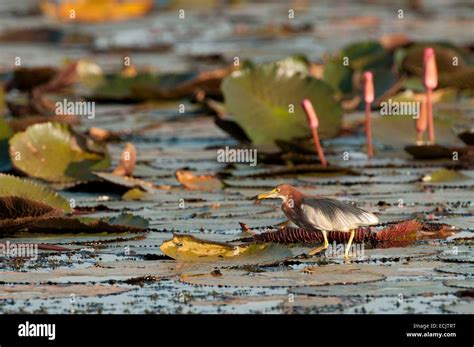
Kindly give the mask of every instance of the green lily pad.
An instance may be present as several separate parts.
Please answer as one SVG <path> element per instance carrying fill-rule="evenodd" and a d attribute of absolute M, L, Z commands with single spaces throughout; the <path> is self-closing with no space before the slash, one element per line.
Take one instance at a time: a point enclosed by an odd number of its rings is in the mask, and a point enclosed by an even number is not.
<path fill-rule="evenodd" d="M 103 221 L 111 225 L 116 225 L 127 226 L 142 229 L 146 229 L 149 225 L 149 221 L 145 218 L 128 213 L 123 213 L 115 217 L 107 218 L 100 219 Z"/>
<path fill-rule="evenodd" d="M 9 126 L 2 117 L 1 119 L 0 117 L 0 171 L 5 171 L 10 169 L 11 165 L 10 160 L 8 154 L 8 142 L 9 138 L 13 135 L 13 132 Z"/>
<path fill-rule="evenodd" d="M 351 69 L 359 71 L 389 66 L 391 62 L 391 57 L 379 42 L 375 41 L 364 41 L 351 44 L 349 45 L 340 52 L 339 56 L 349 58 L 349 62 Z"/>
<path fill-rule="evenodd" d="M 438 170 L 437 170 L 430 174 L 425 176 L 422 178 L 423 182 L 433 183 L 442 182 L 447 182 L 460 181 L 468 179 L 469 177 L 462 173 L 454 170 L 451 170 L 443 168 Z"/>
<path fill-rule="evenodd" d="M 274 146 L 275 140 L 289 140 L 300 137 L 309 137 L 311 133 L 305 114 L 300 105 L 302 99 L 307 98 L 311 100 L 319 117 L 319 133 L 321 138 L 326 138 L 334 136 L 339 132 L 341 125 L 342 110 L 339 104 L 334 100 L 332 88 L 327 84 L 295 69 L 294 64 L 282 63 L 271 63 L 237 71 L 223 80 L 222 87 L 227 109 L 233 115 L 234 119 L 256 145 L 263 145 Z M 294 112 L 290 113 L 293 106 Z"/>
<path fill-rule="evenodd" d="M 182 83 L 192 80 L 196 75 L 192 73 L 170 73 L 157 75 L 146 73 L 131 77 L 123 76 L 119 74 L 113 75 L 106 75 L 104 81 L 90 92 L 89 98 L 94 100 L 122 102 L 127 101 L 142 101 L 150 99 L 161 99 L 160 91 L 167 90 L 172 90 Z"/>
<path fill-rule="evenodd" d="M 416 139 L 416 131 L 415 120 L 412 116 L 400 115 L 385 115 L 383 116 L 374 116 L 372 123 L 373 134 L 375 140 L 381 143 L 397 147 L 402 147 L 408 144 L 413 144 Z M 457 145 L 462 145 L 462 142 L 456 136 L 452 129 L 455 124 L 464 122 L 464 116 L 452 114 L 448 116 L 440 113 L 434 113 L 434 124 L 436 135 L 437 144 L 450 146 Z"/>
<path fill-rule="evenodd" d="M 110 158 L 106 152 L 104 147 L 74 134 L 68 126 L 64 124 L 50 122 L 38 124 L 28 127 L 26 131 L 15 134 L 10 140 L 10 157 L 14 167 L 30 176 L 53 182 L 69 182 L 86 181 L 96 179 L 91 171 L 106 169 L 110 166 Z"/>
<path fill-rule="evenodd" d="M 352 80 L 353 70 L 349 67 L 343 65 L 342 59 L 338 57 L 334 59 L 327 62 L 324 66 L 324 80 L 333 88 L 343 93 L 350 93 L 352 90 Z"/>
<path fill-rule="evenodd" d="M 0 174 L 0 197 L 14 196 L 23 198 L 44 203 L 52 207 L 61 209 L 65 212 L 71 212 L 72 210 L 69 203 L 57 193 L 49 188 L 29 180 L 22 179 L 17 177 L 6 174 Z"/>
<path fill-rule="evenodd" d="M 365 70 L 370 70 L 374 71 L 374 85 L 377 98 L 395 83 L 395 79 L 391 71 L 392 58 L 379 42 L 371 41 L 365 41 L 352 44 L 343 49 L 337 56 L 326 62 L 324 69 L 324 80 L 335 89 L 344 94 L 352 92 L 353 88 L 353 73 L 357 71 L 361 72 Z M 345 65 L 345 59 L 347 59 L 347 65 Z"/>

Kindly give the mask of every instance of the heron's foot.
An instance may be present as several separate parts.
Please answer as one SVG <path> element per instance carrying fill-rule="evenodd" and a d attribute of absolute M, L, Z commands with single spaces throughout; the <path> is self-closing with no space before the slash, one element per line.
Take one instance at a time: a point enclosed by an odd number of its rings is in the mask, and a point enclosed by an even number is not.
<path fill-rule="evenodd" d="M 344 262 L 345 264 L 349 264 L 351 263 L 350 258 L 351 257 L 347 254 L 345 254 L 344 257 Z"/>
<path fill-rule="evenodd" d="M 309 255 L 312 256 L 325 250 L 328 248 L 328 245 L 324 245 L 313 249 L 308 252 Z"/>

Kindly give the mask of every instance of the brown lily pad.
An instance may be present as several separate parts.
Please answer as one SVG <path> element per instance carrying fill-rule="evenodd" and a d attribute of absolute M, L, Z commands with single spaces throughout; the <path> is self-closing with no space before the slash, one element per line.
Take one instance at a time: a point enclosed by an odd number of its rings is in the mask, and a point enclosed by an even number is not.
<path fill-rule="evenodd" d="M 415 145 L 405 146 L 405 150 L 416 159 L 422 159 L 420 160 L 431 159 L 445 159 L 453 157 L 453 150 L 447 147 L 436 145 Z"/>

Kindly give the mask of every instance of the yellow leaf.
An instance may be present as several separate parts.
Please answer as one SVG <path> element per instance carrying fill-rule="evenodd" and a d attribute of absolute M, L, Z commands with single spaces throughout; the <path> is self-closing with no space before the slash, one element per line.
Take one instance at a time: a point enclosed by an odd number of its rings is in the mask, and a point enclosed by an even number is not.
<path fill-rule="evenodd" d="M 168 256 L 174 259 L 184 261 L 214 261 L 246 255 L 260 251 L 266 250 L 269 246 L 269 244 L 231 245 L 229 244 L 202 240 L 190 235 L 174 235 L 173 239 L 164 242 L 160 247 L 161 251 Z"/>
<path fill-rule="evenodd" d="M 117 21 L 140 17 L 144 15 L 151 10 L 153 4 L 152 0 L 65 0 L 57 4 L 58 1 L 46 0 L 40 3 L 41 10 L 47 16 L 62 21 L 95 22 L 102 22 Z"/>

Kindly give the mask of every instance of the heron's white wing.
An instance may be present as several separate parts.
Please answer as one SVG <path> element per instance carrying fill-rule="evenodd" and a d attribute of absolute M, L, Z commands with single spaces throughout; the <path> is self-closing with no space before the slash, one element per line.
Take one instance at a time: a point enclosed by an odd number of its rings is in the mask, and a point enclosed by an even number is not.
<path fill-rule="evenodd" d="M 379 222 L 378 218 L 373 214 L 357 207 L 337 200 L 322 197 L 320 198 L 310 198 L 305 200 L 301 207 L 308 221 L 309 222 L 319 229 L 329 231 L 349 231 L 358 227 L 378 224 Z"/>

